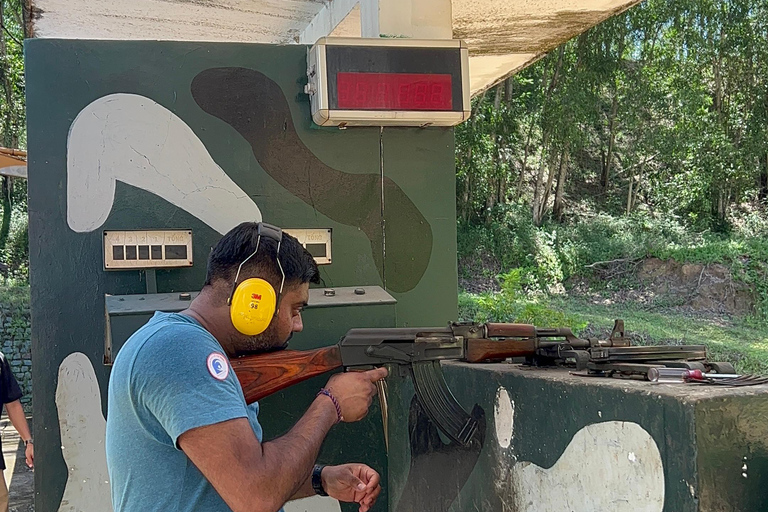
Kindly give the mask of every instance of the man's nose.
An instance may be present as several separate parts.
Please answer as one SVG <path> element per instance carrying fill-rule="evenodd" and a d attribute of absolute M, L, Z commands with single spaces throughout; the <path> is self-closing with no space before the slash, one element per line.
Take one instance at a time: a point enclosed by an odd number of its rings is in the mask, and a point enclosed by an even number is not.
<path fill-rule="evenodd" d="M 292 332 L 301 332 L 303 329 L 303 324 L 301 314 L 297 314 L 293 319 Z"/>

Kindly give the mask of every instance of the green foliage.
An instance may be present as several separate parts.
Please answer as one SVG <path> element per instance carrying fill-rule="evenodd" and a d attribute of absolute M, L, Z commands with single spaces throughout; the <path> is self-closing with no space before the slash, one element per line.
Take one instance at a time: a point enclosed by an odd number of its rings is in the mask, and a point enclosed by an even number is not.
<path fill-rule="evenodd" d="M 768 3 L 762 0 L 693 1 L 649 0 L 575 38 L 473 101 L 473 119 L 457 128 L 457 209 L 463 222 L 489 225 L 499 205 L 513 203 L 532 209 L 535 225 L 542 225 L 549 218 L 562 222 L 583 207 L 611 216 L 643 210 L 660 217 L 670 215 L 693 230 L 729 234 L 734 211 L 746 203 L 765 209 L 768 200 Z"/>
<path fill-rule="evenodd" d="M 0 285 L 0 304 L 13 305 L 22 310 L 29 307 L 30 301 L 30 289 L 28 284 L 11 284 L 9 285 Z"/>
<path fill-rule="evenodd" d="M 571 219 L 565 224 L 549 222 L 538 228 L 532 224 L 530 212 L 516 207 L 498 210 L 499 214 L 486 226 L 459 225 L 459 254 L 460 268 L 465 262 L 490 261 L 492 267 L 501 269 L 500 282 L 518 282 L 521 289 L 530 293 L 558 293 L 571 277 L 593 278 L 597 263 L 622 261 L 631 262 L 648 257 L 704 264 L 721 263 L 731 268 L 733 276 L 749 284 L 757 300 L 754 322 L 768 320 L 768 237 L 764 236 L 767 220 L 750 211 L 744 218 L 730 218 L 734 228 L 729 237 L 707 231 L 697 232 L 680 220 L 670 216 L 655 217 L 645 212 L 637 212 L 631 215 L 614 217 L 606 214 L 595 214 Z M 484 305 L 496 314 L 511 316 L 523 314 L 516 308 L 521 304 L 520 298 L 508 293 L 512 298 L 510 304 L 497 297 L 486 297 Z M 632 281 L 624 282 L 594 280 L 592 284 L 599 288 L 604 287 L 621 288 L 634 285 Z M 511 272 L 521 272 L 517 278 Z"/>
<path fill-rule="evenodd" d="M 536 230 L 531 220 L 530 211 L 525 207 L 513 204 L 496 207 L 489 223 L 479 225 L 459 220 L 458 227 L 458 244 L 457 248 L 459 259 L 470 257 L 474 258 L 478 253 L 478 249 L 482 252 L 492 255 L 505 268 L 532 265 L 536 244 Z"/>
<path fill-rule="evenodd" d="M 29 281 L 29 249 L 28 218 L 26 196 L 26 180 L 18 179 L 13 181 L 13 186 L 11 192 L 11 216 L 9 234 L 4 248 L 0 249 L 0 262 L 7 267 L 2 274 L 2 281 L 6 284 L 23 284 Z"/>
<path fill-rule="evenodd" d="M 583 328 L 584 324 L 574 317 L 564 314 L 561 310 L 550 308 L 548 297 L 544 294 L 533 291 L 537 286 L 535 269 L 514 269 L 498 277 L 501 282 L 501 291 L 497 293 L 487 293 L 476 295 L 464 293 L 459 293 L 459 318 L 465 321 L 488 322 L 512 322 L 527 323 L 542 326 L 570 326 L 574 328 Z"/>

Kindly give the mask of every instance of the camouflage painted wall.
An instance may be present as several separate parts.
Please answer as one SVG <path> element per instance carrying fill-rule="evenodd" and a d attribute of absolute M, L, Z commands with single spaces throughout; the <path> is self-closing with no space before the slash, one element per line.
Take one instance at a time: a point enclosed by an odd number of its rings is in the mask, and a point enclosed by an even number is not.
<path fill-rule="evenodd" d="M 308 100 L 303 92 L 306 47 L 200 43 L 31 40 L 26 43 L 29 150 L 29 192 L 35 437 L 38 454 L 36 473 L 37 511 L 75 510 L 86 496 L 103 496 L 105 486 L 98 460 L 103 451 L 102 436 L 82 436 L 83 428 L 102 430 L 109 369 L 102 364 L 105 326 L 104 294 L 145 293 L 147 277 L 143 271 L 103 271 L 101 231 L 113 229 L 192 229 L 195 264 L 192 268 L 156 271 L 159 292 L 197 291 L 203 282 L 206 254 L 222 233 L 242 220 L 263 220 L 286 227 L 332 227 L 334 263 L 321 269 L 326 286 L 382 285 L 399 300 L 391 323 L 402 325 L 441 325 L 456 316 L 455 208 L 453 134 L 451 129 L 320 129 L 311 125 Z M 359 326 L 354 314 L 346 314 L 332 326 L 337 331 Z M 291 343 L 298 349 L 316 342 L 309 327 Z M 86 474 L 84 483 L 68 486 L 67 479 Z M 305 400 L 297 398 L 291 414 L 298 414 Z M 88 506 L 101 512 L 99 498 L 91 498 Z M 374 317 L 359 321 L 381 322 Z"/>
<path fill-rule="evenodd" d="M 480 429 L 467 447 L 458 446 L 445 439 L 429 422 L 417 402 L 413 401 L 410 381 L 390 379 L 389 462 L 390 499 L 393 511 L 454 512 L 477 510 L 513 512 L 573 511 L 656 512 L 750 512 L 768 509 L 768 473 L 765 469 L 768 461 L 768 385 L 745 388 L 717 388 L 688 385 L 657 385 L 640 381 L 576 376 L 563 369 L 525 368 L 514 364 L 444 364 L 445 379 L 461 404 L 481 419 Z"/>

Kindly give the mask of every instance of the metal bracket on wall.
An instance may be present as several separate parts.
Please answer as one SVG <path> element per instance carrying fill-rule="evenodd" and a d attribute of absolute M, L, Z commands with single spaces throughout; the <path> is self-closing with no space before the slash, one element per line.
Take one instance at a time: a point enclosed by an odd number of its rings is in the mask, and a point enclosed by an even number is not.
<path fill-rule="evenodd" d="M 190 303 L 200 292 L 157 293 L 122 295 L 105 295 L 105 307 L 106 323 L 104 365 L 111 365 L 120 347 L 136 330 L 149 320 L 156 311 L 171 312 L 179 312 L 188 308 Z M 396 304 L 397 300 L 380 286 L 356 286 L 358 287 L 318 288 L 310 289 L 307 309 L 335 307 Z"/>

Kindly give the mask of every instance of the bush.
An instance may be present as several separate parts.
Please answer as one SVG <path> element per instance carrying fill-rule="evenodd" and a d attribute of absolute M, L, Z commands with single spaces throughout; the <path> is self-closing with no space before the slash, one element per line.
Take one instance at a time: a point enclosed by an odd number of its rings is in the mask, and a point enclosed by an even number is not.
<path fill-rule="evenodd" d="M 478 295 L 459 293 L 459 318 L 464 321 L 487 322 L 515 322 L 531 324 L 539 326 L 567 326 L 577 329 L 583 328 L 586 324 L 569 315 L 564 314 L 561 309 L 552 309 L 549 305 L 549 300 L 547 295 L 537 290 L 538 286 L 535 269 L 514 269 L 505 274 L 498 276 L 501 283 L 501 291 L 494 293 L 488 292 Z"/>
<path fill-rule="evenodd" d="M 529 210 L 519 204 L 496 208 L 491 222 L 481 226 L 458 224 L 460 264 L 492 261 L 503 289 L 506 282 L 515 282 L 527 294 L 560 292 L 564 283 L 571 277 L 594 278 L 590 264 L 618 260 L 636 260 L 650 256 L 692 263 L 721 263 L 730 267 L 733 275 L 753 287 L 758 302 L 755 321 L 768 319 L 768 236 L 768 220 L 758 212 L 748 209 L 741 218 L 730 220 L 735 228 L 728 237 L 708 231 L 695 232 L 674 216 L 654 216 L 644 211 L 627 216 L 613 217 L 606 214 L 572 217 L 564 224 L 549 223 L 539 227 L 533 226 Z M 478 296 L 477 300 L 483 313 L 495 317 L 526 317 L 520 298 L 507 292 L 506 296 Z M 620 286 L 635 285 L 630 279 L 624 283 L 611 283 Z M 520 272 L 516 278 L 512 273 L 513 269 Z M 534 308 L 535 301 L 526 306 Z M 597 286 L 606 284 L 596 280 Z"/>

